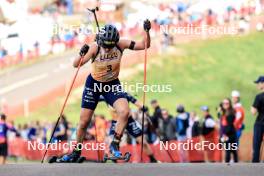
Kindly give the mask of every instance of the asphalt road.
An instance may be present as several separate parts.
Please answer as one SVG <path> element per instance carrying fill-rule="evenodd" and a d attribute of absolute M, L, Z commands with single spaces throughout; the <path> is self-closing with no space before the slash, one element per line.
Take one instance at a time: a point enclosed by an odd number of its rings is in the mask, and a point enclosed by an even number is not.
<path fill-rule="evenodd" d="M 8 105 L 14 105 L 18 104 L 23 103 L 24 100 L 41 95 L 47 91 L 53 89 L 67 81 L 71 81 L 72 77 L 74 73 L 74 69 L 72 66 L 72 61 L 77 53 L 71 52 L 63 56 L 57 57 L 52 58 L 46 61 L 42 61 L 33 65 L 15 70 L 4 74 L 0 75 L 0 101 L 5 99 Z M 81 68 L 80 72 L 88 71 L 87 65 Z"/>
<path fill-rule="evenodd" d="M 3 176 L 64 176 L 82 176 L 86 175 L 93 176 L 263 176 L 264 164 L 250 164 L 244 163 L 227 165 L 227 164 L 220 163 L 188 164 L 181 164 L 173 163 L 169 164 L 165 163 L 161 164 L 112 164 L 86 163 L 81 164 L 17 164 L 10 164 L 0 167 L 0 175 Z"/>
<path fill-rule="evenodd" d="M 68 53 L 63 56 L 58 56 L 45 61 L 40 62 L 29 66 L 17 69 L 0 75 L 0 105 L 1 101 L 5 100 L 8 105 L 12 106 L 23 103 L 26 100 L 42 95 L 48 91 L 58 87 L 59 86 L 66 83 L 70 83 L 75 73 L 75 68 L 72 67 L 73 60 L 76 56 L 76 52 L 73 51 Z M 82 66 L 79 72 L 79 75 L 83 73 L 88 73 L 89 71 L 90 64 L 86 64 Z M 126 60 L 122 66 L 126 66 L 136 64 L 132 62 L 138 63 L 138 60 Z M 124 56 L 128 55 L 132 52 L 128 52 L 124 53 Z"/>

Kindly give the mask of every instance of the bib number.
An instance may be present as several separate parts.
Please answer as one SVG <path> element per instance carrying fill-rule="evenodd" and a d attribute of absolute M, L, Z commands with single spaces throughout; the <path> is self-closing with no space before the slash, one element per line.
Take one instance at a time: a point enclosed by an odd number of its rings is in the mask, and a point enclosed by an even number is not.
<path fill-rule="evenodd" d="M 111 72 L 112 70 L 112 65 L 107 65 L 107 72 Z"/>

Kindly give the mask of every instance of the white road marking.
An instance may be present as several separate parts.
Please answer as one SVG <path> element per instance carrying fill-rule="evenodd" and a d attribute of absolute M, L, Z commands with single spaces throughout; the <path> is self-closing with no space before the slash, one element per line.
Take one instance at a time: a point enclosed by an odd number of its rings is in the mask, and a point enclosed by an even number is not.
<path fill-rule="evenodd" d="M 43 74 L 33 77 L 23 80 L 8 86 L 1 89 L 0 90 L 0 95 L 2 95 L 9 92 L 14 90 L 16 89 L 32 83 L 45 78 L 48 76 L 48 73 L 43 73 Z"/>

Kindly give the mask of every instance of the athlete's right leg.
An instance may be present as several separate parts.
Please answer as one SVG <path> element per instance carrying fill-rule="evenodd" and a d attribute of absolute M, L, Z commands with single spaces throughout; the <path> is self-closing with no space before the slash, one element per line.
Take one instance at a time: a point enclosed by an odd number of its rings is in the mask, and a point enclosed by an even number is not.
<path fill-rule="evenodd" d="M 100 92 L 96 91 L 95 88 L 94 88 L 97 83 L 92 77 L 90 74 L 87 78 L 83 92 L 82 97 L 82 102 L 81 107 L 82 107 L 80 115 L 80 120 L 79 124 L 77 128 L 77 144 L 78 144 L 82 143 L 88 126 L 98 102 L 100 94 Z"/>
<path fill-rule="evenodd" d="M 88 126 L 90 122 L 93 115 L 95 109 L 97 105 L 100 94 L 100 92 L 96 92 L 94 89 L 94 84 L 96 84 L 95 79 L 94 81 L 90 74 L 86 81 L 85 86 L 82 97 L 82 103 L 81 107 L 82 107 L 80 115 L 80 119 L 79 124 L 77 128 L 77 140 L 76 138 L 77 143 L 76 146 L 71 154 L 65 155 L 61 158 L 61 162 L 75 162 L 80 157 L 81 153 L 82 145 L 86 132 Z"/>
<path fill-rule="evenodd" d="M 94 110 L 83 108 L 81 110 L 80 116 L 80 120 L 79 124 L 77 128 L 77 139 L 76 137 L 77 144 L 82 144 L 83 142 L 83 140 L 85 136 L 87 128 L 92 118 L 94 111 Z"/>

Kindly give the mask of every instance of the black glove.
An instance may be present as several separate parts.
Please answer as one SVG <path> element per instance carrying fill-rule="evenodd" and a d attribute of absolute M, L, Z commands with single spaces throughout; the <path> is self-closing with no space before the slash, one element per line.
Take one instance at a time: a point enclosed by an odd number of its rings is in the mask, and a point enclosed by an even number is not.
<path fill-rule="evenodd" d="M 147 106 L 143 106 L 140 110 L 145 113 L 148 112 L 148 107 Z"/>
<path fill-rule="evenodd" d="M 149 31 L 151 28 L 151 24 L 149 20 L 147 18 L 144 22 L 144 25 L 143 26 L 145 31 L 148 32 L 149 32 Z"/>
<path fill-rule="evenodd" d="M 88 52 L 89 48 L 90 47 L 86 44 L 84 44 L 80 50 L 79 55 L 82 57 Z"/>

